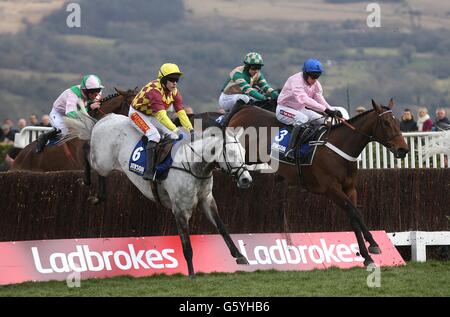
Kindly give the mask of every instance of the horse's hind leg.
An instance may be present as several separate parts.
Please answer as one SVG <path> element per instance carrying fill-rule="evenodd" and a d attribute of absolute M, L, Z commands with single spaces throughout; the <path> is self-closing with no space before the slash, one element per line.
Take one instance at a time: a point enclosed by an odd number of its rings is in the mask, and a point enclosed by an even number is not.
<path fill-rule="evenodd" d="M 343 209 L 348 213 L 350 220 L 351 225 L 356 237 L 361 255 L 365 260 L 363 265 L 367 266 L 374 263 L 365 245 L 364 237 L 363 237 L 361 225 L 361 218 L 356 208 L 346 194 L 340 189 L 332 188 L 328 193 L 330 198 Z"/>
<path fill-rule="evenodd" d="M 228 247 L 232 256 L 236 259 L 236 263 L 245 265 L 249 264 L 245 256 L 242 255 L 231 238 L 224 224 L 219 215 L 217 206 L 214 198 L 211 193 L 207 198 L 202 201 L 200 205 L 202 209 L 205 213 L 210 221 L 215 225 L 219 232 L 222 236 Z"/>
<path fill-rule="evenodd" d="M 180 237 L 182 243 L 183 251 L 184 256 L 187 263 L 188 269 L 188 273 L 190 278 L 194 278 L 195 276 L 192 259 L 193 255 L 192 247 L 190 237 L 189 224 L 189 220 L 191 213 L 187 212 L 174 208 L 173 213 L 175 217 L 177 227 Z"/>
<path fill-rule="evenodd" d="M 366 225 L 360 212 L 355 208 L 356 210 L 356 214 L 365 239 L 367 241 L 371 244 L 370 245 L 368 249 L 369 253 L 374 254 L 381 254 L 381 250 L 368 229 Z M 352 202 L 355 207 L 357 206 L 357 193 L 356 188 L 352 188 L 346 191 L 347 196 L 351 199 Z"/>
<path fill-rule="evenodd" d="M 91 167 L 89 159 L 90 150 L 90 146 L 89 143 L 85 143 L 83 146 L 84 167 L 84 184 L 88 186 L 92 185 L 91 184 Z"/>

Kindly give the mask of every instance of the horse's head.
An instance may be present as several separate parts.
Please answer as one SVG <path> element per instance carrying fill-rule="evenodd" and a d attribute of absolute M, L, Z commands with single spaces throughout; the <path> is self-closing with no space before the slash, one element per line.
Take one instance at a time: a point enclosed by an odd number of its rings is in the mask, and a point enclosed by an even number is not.
<path fill-rule="evenodd" d="M 224 133 L 223 148 L 218 163 L 221 169 L 227 173 L 233 176 L 236 181 L 239 188 L 249 188 L 252 182 L 252 178 L 246 167 L 245 162 L 245 150 L 239 141 L 239 139 L 243 132 L 243 129 L 241 128 L 236 131 L 232 128 L 227 128 Z"/>
<path fill-rule="evenodd" d="M 124 115 L 128 115 L 129 106 L 136 95 L 138 91 L 137 92 L 137 87 L 133 90 L 129 89 L 128 91 L 124 91 L 114 88 L 117 93 L 110 95 L 106 97 L 101 100 L 101 107 L 99 111 L 102 115 L 113 113 Z"/>
<path fill-rule="evenodd" d="M 394 105 L 393 98 L 389 102 L 388 107 L 384 107 L 379 105 L 372 99 L 372 105 L 374 109 L 374 112 L 377 117 L 377 121 L 372 132 L 373 140 L 378 142 L 382 144 L 387 148 L 394 154 L 396 158 L 404 158 L 409 151 L 409 147 L 406 143 L 404 138 L 401 133 L 400 128 L 400 122 L 395 116 L 392 111 Z"/>

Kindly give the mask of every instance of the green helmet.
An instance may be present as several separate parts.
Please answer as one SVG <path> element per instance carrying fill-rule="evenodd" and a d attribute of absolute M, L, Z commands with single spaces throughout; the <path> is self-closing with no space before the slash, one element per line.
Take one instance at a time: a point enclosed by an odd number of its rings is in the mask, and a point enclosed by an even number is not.
<path fill-rule="evenodd" d="M 248 53 L 244 58 L 244 64 L 249 65 L 256 65 L 263 66 L 264 64 L 264 62 L 261 55 L 260 54 L 255 52 L 250 52 L 252 53 Z"/>

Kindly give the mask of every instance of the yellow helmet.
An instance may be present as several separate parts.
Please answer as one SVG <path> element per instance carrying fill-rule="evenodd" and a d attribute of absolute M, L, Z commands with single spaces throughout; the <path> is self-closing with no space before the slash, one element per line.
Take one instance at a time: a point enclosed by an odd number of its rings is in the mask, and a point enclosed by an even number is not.
<path fill-rule="evenodd" d="M 182 73 L 177 65 L 172 63 L 164 63 L 160 68 L 158 75 L 158 79 L 160 79 L 167 76 L 177 74 L 175 75 L 183 76 L 183 73 Z"/>

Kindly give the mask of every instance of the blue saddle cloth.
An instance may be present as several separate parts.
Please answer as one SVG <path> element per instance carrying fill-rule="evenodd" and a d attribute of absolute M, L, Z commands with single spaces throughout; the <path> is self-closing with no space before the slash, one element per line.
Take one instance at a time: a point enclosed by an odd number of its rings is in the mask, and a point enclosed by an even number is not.
<path fill-rule="evenodd" d="M 288 146 L 291 136 L 292 132 L 292 126 L 286 126 L 281 128 L 280 129 L 278 135 L 275 136 L 271 143 L 271 157 L 280 161 L 290 164 L 295 164 L 295 160 L 293 160 L 285 156 L 286 150 Z M 296 157 L 298 157 L 300 161 L 300 165 L 311 165 L 313 161 L 316 151 L 318 145 L 322 144 L 321 139 L 326 131 L 326 127 L 324 127 L 317 130 L 312 137 L 311 137 L 302 144 L 297 147 L 297 153 Z"/>
<path fill-rule="evenodd" d="M 144 142 L 141 138 L 132 151 L 131 156 L 129 162 L 129 171 L 130 171 L 140 176 L 144 175 L 146 168 L 147 152 L 146 154 Z M 173 162 L 172 155 L 169 154 L 162 162 L 155 167 L 156 173 L 156 180 L 164 180 L 167 176 L 171 166 Z M 179 141 L 175 140 L 172 142 L 175 143 Z"/>

